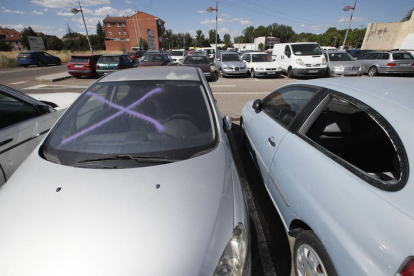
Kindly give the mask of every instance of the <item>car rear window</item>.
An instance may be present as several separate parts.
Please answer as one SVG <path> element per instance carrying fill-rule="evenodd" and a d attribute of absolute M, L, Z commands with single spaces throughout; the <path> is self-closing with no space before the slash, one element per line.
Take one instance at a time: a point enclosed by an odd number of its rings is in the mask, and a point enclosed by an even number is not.
<path fill-rule="evenodd" d="M 391 54 L 393 55 L 393 59 L 396 60 L 405 60 L 414 59 L 412 55 L 409 53 L 393 53 L 395 54 Z"/>
<path fill-rule="evenodd" d="M 180 81 L 120 81 L 116 82 L 100 82 L 96 83 L 83 93 L 59 121 L 45 142 L 45 148 L 43 152 L 46 159 L 51 160 L 58 158 L 62 164 L 73 166 L 87 166 L 85 160 L 100 158 L 115 158 L 122 155 L 158 158 L 173 160 L 183 160 L 202 154 L 215 147 L 217 140 L 217 130 L 213 118 L 213 112 L 208 99 L 208 95 L 202 84 L 198 82 Z M 133 167 L 141 166 L 140 162 L 132 162 L 127 165 Z"/>
<path fill-rule="evenodd" d="M 115 64 L 119 63 L 119 56 L 102 56 L 99 61 L 99 63 L 104 64 Z"/>
<path fill-rule="evenodd" d="M 205 56 L 187 56 L 184 61 L 183 64 L 209 64 L 209 62 Z"/>
<path fill-rule="evenodd" d="M 17 57 L 20 58 L 31 58 L 31 53 L 19 53 Z"/>
<path fill-rule="evenodd" d="M 89 62 L 89 58 L 81 57 L 72 57 L 70 61 L 68 62 L 75 63 L 87 63 Z"/>

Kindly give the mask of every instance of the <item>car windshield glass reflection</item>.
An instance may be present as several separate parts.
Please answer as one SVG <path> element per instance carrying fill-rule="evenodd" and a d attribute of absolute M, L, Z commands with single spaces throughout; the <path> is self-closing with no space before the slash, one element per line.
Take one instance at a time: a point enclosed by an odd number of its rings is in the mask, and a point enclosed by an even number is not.
<path fill-rule="evenodd" d="M 307 55 L 321 55 L 322 53 L 321 48 L 316 44 L 292 44 L 291 46 L 294 53 L 296 55 L 302 56 Z"/>
<path fill-rule="evenodd" d="M 222 55 L 222 60 L 223 62 L 232 61 L 241 61 L 240 56 L 237 54 L 226 54 Z"/>
<path fill-rule="evenodd" d="M 252 54 L 252 62 L 272 62 L 272 56 L 270 54 L 266 55 L 268 54 Z"/>
<path fill-rule="evenodd" d="M 216 142 L 216 133 L 211 111 L 204 88 L 198 82 L 163 81 L 128 81 L 130 82 L 97 83 L 79 97 L 60 121 L 45 143 L 44 157 L 52 156 L 59 159 L 62 164 L 69 165 L 78 165 L 86 160 L 134 161 L 148 157 L 154 160 L 158 158 L 176 160 L 183 160 L 207 151 L 213 148 Z M 126 155 L 133 156 L 128 160 L 117 157 Z M 135 166 L 139 166 L 139 162 L 132 162 Z"/>
<path fill-rule="evenodd" d="M 354 61 L 353 57 L 350 54 L 346 53 L 330 53 L 329 56 L 329 61 Z"/>
<path fill-rule="evenodd" d="M 162 54 L 150 54 L 146 56 L 143 61 L 156 62 L 162 62 L 166 60 L 164 55 Z"/>

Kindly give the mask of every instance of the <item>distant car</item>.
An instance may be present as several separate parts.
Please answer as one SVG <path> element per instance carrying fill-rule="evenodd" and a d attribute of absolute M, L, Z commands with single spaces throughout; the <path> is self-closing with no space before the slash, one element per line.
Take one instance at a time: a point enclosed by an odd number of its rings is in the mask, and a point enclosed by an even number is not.
<path fill-rule="evenodd" d="M 278 63 L 272 60 L 272 55 L 268 53 L 258 52 L 249 52 L 244 54 L 241 58 L 246 65 L 248 71 L 252 77 L 265 76 L 273 76 L 277 77 L 281 75 L 282 70 Z"/>
<path fill-rule="evenodd" d="M 376 76 L 382 74 L 414 74 L 414 57 L 408 52 L 401 51 L 399 52 L 372 52 L 366 53 L 358 57 L 357 60 L 362 66 L 362 73 L 366 73 L 369 76 Z"/>
<path fill-rule="evenodd" d="M 209 60 L 207 56 L 187 55 L 184 59 L 181 65 L 184 66 L 200 68 L 202 71 L 207 80 L 211 80 L 212 76 L 211 68 Z"/>
<path fill-rule="evenodd" d="M 413 80 L 401 78 L 377 78 L 349 77 L 301 81 L 282 86 L 263 98 L 247 102 L 243 109 L 240 123 L 245 132 L 241 140 L 247 143 L 252 158 L 258 168 L 266 188 L 279 213 L 285 229 L 291 237 L 295 237 L 292 262 L 296 276 L 318 275 L 323 276 L 341 275 L 352 276 L 372 275 L 381 276 L 414 275 L 414 239 L 410 238 L 414 232 L 414 174 L 412 169 L 414 160 L 414 133 L 413 129 L 414 105 L 412 89 Z"/>
<path fill-rule="evenodd" d="M 38 144 L 60 116 L 79 94 L 75 93 L 62 93 L 58 94 L 52 93 L 47 94 L 50 97 L 42 97 L 45 95 L 36 95 L 36 98 L 47 98 L 48 101 L 40 101 L 10 87 L 0 84 L 0 187 L 8 180 L 17 168 Z"/>
<path fill-rule="evenodd" d="M 61 59 L 46 52 L 36 51 L 30 51 L 26 52 L 22 52 L 18 54 L 17 59 L 18 63 L 23 66 L 27 67 L 30 65 L 36 65 L 40 67 L 51 64 L 60 65 L 61 65 Z"/>
<path fill-rule="evenodd" d="M 356 59 L 361 55 L 365 53 L 372 52 L 374 51 L 372 50 L 365 50 L 353 49 L 349 49 L 345 51 L 352 55 L 354 59 Z"/>
<path fill-rule="evenodd" d="M 251 52 L 259 52 L 259 50 L 241 50 L 243 51 L 239 51 L 238 53 L 241 57 L 242 56 L 246 53 Z"/>
<path fill-rule="evenodd" d="M 323 52 L 326 59 L 327 66 L 326 75 L 327 77 L 334 76 L 356 76 L 361 75 L 361 67 L 359 63 L 353 59 L 351 55 L 344 51 L 332 50 L 328 50 Z"/>
<path fill-rule="evenodd" d="M 144 57 L 145 52 L 143 51 L 133 51 L 129 52 L 125 52 L 122 54 L 130 56 L 134 61 L 138 61 L 143 55 Z"/>
<path fill-rule="evenodd" d="M 102 55 L 98 61 L 97 65 L 96 66 L 96 71 L 98 76 L 102 76 L 116 71 L 125 69 L 137 67 L 137 62 L 133 60 L 127 55 Z"/>
<path fill-rule="evenodd" d="M 158 66 L 165 66 L 171 64 L 173 61 L 171 57 L 168 53 L 148 53 L 143 60 L 139 63 L 138 67 Z"/>
<path fill-rule="evenodd" d="M 76 78 L 80 78 L 82 76 L 95 76 L 97 75 L 96 70 L 96 65 L 101 55 L 91 55 L 88 54 L 84 55 L 72 55 L 70 60 L 66 64 L 68 71 L 69 74 L 75 76 Z"/>
<path fill-rule="evenodd" d="M 184 59 L 187 54 L 186 50 L 180 49 L 174 49 L 170 51 L 170 54 L 171 58 L 174 62 L 181 63 Z"/>
<path fill-rule="evenodd" d="M 218 53 L 217 58 L 215 61 L 215 69 L 219 74 L 220 77 L 229 76 L 246 76 L 248 72 L 245 64 L 237 53 L 224 51 L 225 52 L 222 52 Z"/>
<path fill-rule="evenodd" d="M 195 51 L 191 53 L 191 55 L 196 56 L 206 56 L 210 57 L 206 54 L 208 53 L 204 51 Z"/>
<path fill-rule="evenodd" d="M 180 66 L 164 66 L 120 71 L 105 76 L 91 85 L 65 113 L 52 129 L 41 145 L 37 147 L 0 191 L 0 276 L 59 276 L 90 276 L 94 275 L 155 276 L 231 275 L 250 276 L 251 265 L 249 216 L 242 184 L 238 174 L 227 134 L 232 125 L 230 119 L 221 117 L 211 89 L 199 69 Z"/>

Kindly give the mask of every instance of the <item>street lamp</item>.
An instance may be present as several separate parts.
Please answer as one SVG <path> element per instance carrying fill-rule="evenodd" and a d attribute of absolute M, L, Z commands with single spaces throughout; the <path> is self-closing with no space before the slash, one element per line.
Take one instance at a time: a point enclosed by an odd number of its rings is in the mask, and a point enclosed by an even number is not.
<path fill-rule="evenodd" d="M 217 52 L 217 43 L 218 27 L 218 1 L 216 0 L 216 9 L 212 8 L 213 7 L 209 7 L 205 10 L 207 11 L 211 13 L 211 12 L 216 11 L 216 25 L 215 42 L 215 54 L 213 55 L 216 56 Z M 215 61 L 215 57 L 214 58 Z"/>
<path fill-rule="evenodd" d="M 83 20 L 86 31 L 86 34 L 90 50 L 93 55 L 93 51 L 90 41 L 87 28 L 86 23 L 84 17 L 83 10 L 82 10 L 80 2 L 79 1 L 79 5 L 80 9 L 72 8 L 71 11 L 72 13 L 76 14 L 80 11 L 82 15 Z"/>
<path fill-rule="evenodd" d="M 346 41 L 350 26 L 353 16 L 356 5 L 357 0 L 355 0 L 354 5 L 353 7 L 349 6 L 345 6 L 343 9 L 343 11 L 348 11 L 352 9 L 352 11 L 350 19 L 346 33 L 343 43 L 342 48 L 343 51 L 345 49 L 345 45 Z"/>

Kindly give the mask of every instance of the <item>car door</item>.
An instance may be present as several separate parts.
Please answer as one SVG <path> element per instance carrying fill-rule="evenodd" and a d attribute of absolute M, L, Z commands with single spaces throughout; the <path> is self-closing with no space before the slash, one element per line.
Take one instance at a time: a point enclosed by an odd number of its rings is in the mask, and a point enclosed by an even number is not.
<path fill-rule="evenodd" d="M 269 186 L 268 175 L 274 155 L 281 141 L 288 131 L 289 127 L 296 116 L 317 90 L 316 88 L 303 87 L 299 86 L 293 86 L 282 88 L 273 92 L 263 99 L 260 111 L 249 112 L 253 116 L 243 118 L 245 130 L 256 156 L 257 164 L 261 172 L 265 185 Z"/>
<path fill-rule="evenodd" d="M 17 168 L 37 145 L 55 122 L 63 111 L 55 111 L 48 106 L 41 103 L 29 97 L 19 97 L 17 93 L 10 94 L 6 91 L 2 85 L 0 92 L 0 164 L 1 168 L 0 177 L 0 186 L 4 184 Z"/>

